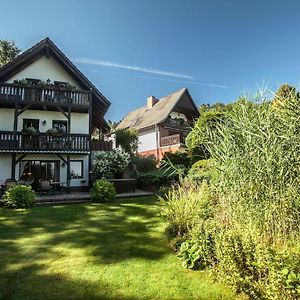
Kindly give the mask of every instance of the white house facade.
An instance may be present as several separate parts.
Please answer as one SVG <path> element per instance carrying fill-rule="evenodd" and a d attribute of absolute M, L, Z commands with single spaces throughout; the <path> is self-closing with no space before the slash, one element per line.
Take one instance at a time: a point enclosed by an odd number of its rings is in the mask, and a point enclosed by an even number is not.
<path fill-rule="evenodd" d="M 40 180 L 48 180 L 54 182 L 64 183 L 71 190 L 87 190 L 90 183 L 92 145 L 91 140 L 91 135 L 94 128 L 105 131 L 107 127 L 104 117 L 110 103 L 97 89 L 69 60 L 50 39 L 46 38 L 20 55 L 15 59 L 0 69 L 0 181 L 11 179 L 32 182 L 33 188 L 37 187 Z"/>

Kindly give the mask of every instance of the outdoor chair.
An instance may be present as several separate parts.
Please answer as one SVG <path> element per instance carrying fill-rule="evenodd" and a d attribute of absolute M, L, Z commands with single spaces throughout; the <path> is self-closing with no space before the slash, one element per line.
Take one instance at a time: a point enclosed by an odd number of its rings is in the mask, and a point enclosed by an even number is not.
<path fill-rule="evenodd" d="M 13 187 L 17 185 L 17 181 L 13 179 L 7 179 L 5 184 L 5 188 L 6 190 Z"/>
<path fill-rule="evenodd" d="M 40 184 L 39 190 L 42 195 L 45 194 L 49 194 L 49 193 L 51 190 L 51 182 L 48 180 L 42 180 L 41 179 Z"/>

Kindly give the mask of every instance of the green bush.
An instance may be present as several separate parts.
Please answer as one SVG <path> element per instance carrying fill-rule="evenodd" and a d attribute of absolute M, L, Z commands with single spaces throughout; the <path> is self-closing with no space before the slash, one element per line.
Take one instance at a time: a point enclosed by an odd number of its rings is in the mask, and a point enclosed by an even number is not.
<path fill-rule="evenodd" d="M 93 177 L 96 179 L 100 179 L 104 177 L 109 178 L 114 176 L 119 173 L 121 173 L 128 167 L 130 160 L 130 155 L 121 148 L 117 148 L 111 151 L 100 151 L 95 153 L 93 159 Z"/>
<path fill-rule="evenodd" d="M 138 179 L 138 186 L 141 188 L 146 188 L 149 186 L 154 186 L 158 188 L 163 185 L 168 185 L 174 180 L 174 176 L 167 170 L 160 169 L 156 169 L 156 170 L 145 172 L 147 173 L 140 173 Z"/>
<path fill-rule="evenodd" d="M 110 202 L 114 200 L 116 196 L 116 191 L 114 185 L 110 182 L 106 180 L 102 179 L 103 180 L 98 180 L 94 182 L 92 187 L 91 192 L 92 200 L 95 202 Z"/>
<path fill-rule="evenodd" d="M 151 156 L 144 157 L 136 155 L 131 157 L 131 163 L 134 169 L 136 170 L 137 174 L 141 173 L 145 173 L 149 171 L 152 171 L 157 169 L 156 164 L 157 166 L 157 162 L 155 156 L 151 155 Z"/>
<path fill-rule="evenodd" d="M 212 176 L 213 163 L 211 159 L 208 159 L 204 160 L 200 160 L 194 163 L 190 169 L 189 170 L 187 176 L 193 180 L 197 180 L 201 181 L 203 180 L 210 181 L 210 180 Z"/>
<path fill-rule="evenodd" d="M 4 206 L 11 208 L 28 208 L 34 205 L 36 197 L 34 192 L 31 188 L 30 186 L 18 185 L 16 186 L 11 188 L 7 190 L 4 194 L 3 198 L 3 202 Z"/>
<path fill-rule="evenodd" d="M 181 165 L 187 168 L 189 168 L 191 164 L 191 161 L 188 153 L 187 152 L 183 152 L 177 151 L 173 153 L 172 152 L 168 152 L 164 153 L 163 160 L 162 158 L 161 164 L 162 166 L 165 162 L 169 162 L 169 161 L 174 165 L 176 166 Z"/>
<path fill-rule="evenodd" d="M 300 295 L 300 255 L 298 251 L 295 252 L 287 249 L 281 250 L 255 242 L 251 238 L 247 238 L 234 232 L 223 232 L 216 236 L 216 241 L 217 249 L 216 251 L 219 262 L 217 270 L 219 278 L 232 286 L 239 292 L 243 292 L 249 295 L 251 299 L 274 299 L 278 300 L 285 299 L 299 299 Z"/>

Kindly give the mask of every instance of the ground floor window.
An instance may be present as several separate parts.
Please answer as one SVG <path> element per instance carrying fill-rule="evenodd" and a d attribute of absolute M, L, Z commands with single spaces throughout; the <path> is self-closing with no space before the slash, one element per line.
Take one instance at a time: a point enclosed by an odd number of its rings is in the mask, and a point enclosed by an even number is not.
<path fill-rule="evenodd" d="M 75 178 L 80 179 L 78 178 L 83 178 L 83 161 L 81 160 L 74 160 L 70 161 L 70 172 L 71 178 Z"/>
<path fill-rule="evenodd" d="M 60 162 L 58 161 L 50 161 L 30 160 L 25 160 L 20 162 L 20 179 L 23 180 L 39 182 L 39 180 L 46 180 L 59 181 L 59 176 Z"/>

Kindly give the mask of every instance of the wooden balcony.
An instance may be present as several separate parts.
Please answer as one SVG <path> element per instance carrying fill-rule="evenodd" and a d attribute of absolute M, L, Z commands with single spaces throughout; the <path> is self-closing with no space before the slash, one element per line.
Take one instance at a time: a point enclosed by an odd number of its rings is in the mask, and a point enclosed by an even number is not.
<path fill-rule="evenodd" d="M 161 137 L 160 142 L 160 146 L 162 147 L 166 146 L 170 146 L 184 143 L 184 138 L 182 134 L 177 134 L 173 135 L 164 137 Z"/>
<path fill-rule="evenodd" d="M 39 133 L 32 135 L 26 134 L 28 133 L 18 132 L 15 136 L 12 131 L 0 131 L 0 152 L 5 153 L 41 153 L 39 152 L 48 153 L 88 153 L 91 151 L 108 151 L 112 150 L 112 143 L 110 142 L 98 140 L 90 142 L 88 134 L 71 134 L 70 136 L 66 134 L 52 135 L 48 133 Z"/>
<path fill-rule="evenodd" d="M 72 91 L 65 89 L 61 89 L 53 87 L 49 87 L 27 86 L 18 84 L 4 83 L 0 83 L 0 105 L 6 107 L 13 107 L 15 102 L 26 105 L 30 104 L 33 106 L 43 107 L 48 106 L 66 106 L 70 105 L 71 107 L 81 109 L 83 108 L 88 109 L 90 102 L 89 95 L 89 91 L 77 91 L 79 90 Z"/>

